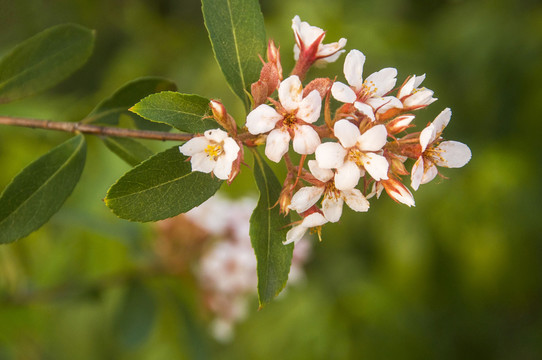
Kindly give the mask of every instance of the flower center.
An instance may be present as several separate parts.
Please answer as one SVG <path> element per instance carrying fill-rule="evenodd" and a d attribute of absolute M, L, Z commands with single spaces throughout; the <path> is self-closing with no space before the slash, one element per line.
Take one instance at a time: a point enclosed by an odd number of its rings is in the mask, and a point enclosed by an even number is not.
<path fill-rule="evenodd" d="M 325 188 L 325 197 L 329 199 L 337 199 L 341 197 L 341 194 L 339 190 L 335 188 L 334 181 L 330 181 L 326 183 Z"/>
<path fill-rule="evenodd" d="M 349 160 L 357 164 L 358 166 L 362 167 L 364 166 L 363 157 L 364 159 L 364 154 L 363 152 L 356 148 L 351 148 L 353 149 L 350 149 L 347 156 L 347 160 Z"/>
<path fill-rule="evenodd" d="M 223 149 L 221 145 L 217 143 L 212 143 L 208 145 L 207 146 L 204 151 L 208 156 L 213 158 L 213 160 L 215 160 L 223 153 Z"/>
<path fill-rule="evenodd" d="M 361 89 L 359 98 L 365 100 L 372 97 L 377 91 L 378 90 L 376 86 L 373 81 L 364 81 L 364 82 Z"/>
<path fill-rule="evenodd" d="M 296 114 L 290 113 L 283 117 L 283 126 L 288 127 L 286 128 L 292 129 L 294 128 L 297 122 L 297 119 L 295 115 Z"/>

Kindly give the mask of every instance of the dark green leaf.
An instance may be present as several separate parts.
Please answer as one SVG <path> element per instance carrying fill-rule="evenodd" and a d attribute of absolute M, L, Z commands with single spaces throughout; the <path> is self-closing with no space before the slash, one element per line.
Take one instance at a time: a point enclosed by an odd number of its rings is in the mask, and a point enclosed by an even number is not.
<path fill-rule="evenodd" d="M 40 227 L 49 220 L 51 216 L 57 212 L 73 190 L 79 179 L 84 166 L 86 154 L 86 145 L 83 135 L 78 135 L 58 146 L 29 165 L 16 176 L 0 196 L 0 243 L 9 243 L 26 236 Z"/>
<path fill-rule="evenodd" d="M 143 99 L 132 108 L 130 110 L 148 120 L 169 124 L 181 131 L 192 133 L 201 133 L 208 129 L 217 128 L 218 124 L 213 120 L 204 117 L 209 113 L 209 100 L 196 95 L 190 95 L 173 92 L 162 92 L 157 94 L 153 94 Z"/>
<path fill-rule="evenodd" d="M 65 24 L 50 28 L 28 39 L 17 46 L 0 61 L 0 104 L 35 94 L 56 84 L 71 74 L 85 63 L 92 51 L 94 40 L 94 32 L 84 27 L 72 24 Z"/>
<path fill-rule="evenodd" d="M 129 82 L 116 91 L 112 96 L 102 102 L 89 114 L 85 120 L 86 123 L 96 123 L 112 125 L 118 125 L 120 114 L 128 114 L 133 118 L 137 128 L 145 130 L 168 131 L 170 127 L 164 124 L 158 124 L 150 122 L 140 117 L 134 113 L 128 111 L 131 107 L 142 99 L 151 94 L 170 90 L 175 91 L 176 87 L 175 83 L 163 78 L 157 77 L 144 77 Z"/>
<path fill-rule="evenodd" d="M 107 137 L 103 139 L 105 144 L 108 148 L 131 166 L 135 166 L 150 157 L 154 154 L 151 150 L 146 147 L 139 142 L 130 138 L 111 137 Z"/>
<path fill-rule="evenodd" d="M 122 345 L 127 348 L 135 348 L 147 339 L 153 327 L 156 315 L 156 304 L 152 293 L 142 284 L 135 282 L 129 285 L 130 286 L 123 298 L 119 311 L 116 315 L 114 327 L 119 340 Z"/>
<path fill-rule="evenodd" d="M 160 220 L 174 216 L 187 211 L 199 205 L 212 196 L 219 188 L 222 182 L 208 174 L 191 171 L 191 165 L 185 156 L 180 153 L 178 147 L 174 147 L 163 152 L 157 154 L 140 164 L 120 178 L 109 190 L 105 200 L 106 204 L 118 216 L 127 220 L 143 222 Z"/>
<path fill-rule="evenodd" d="M 271 301 L 284 287 L 287 281 L 291 263 L 293 250 L 293 244 L 283 245 L 288 230 L 288 226 L 291 222 L 289 216 L 282 216 L 279 212 L 279 206 L 275 206 L 281 191 L 281 185 L 271 169 L 256 151 L 254 151 L 254 175 L 260 194 L 259 200 L 250 220 L 250 236 L 257 260 L 258 290 L 260 307 Z"/>
<path fill-rule="evenodd" d="M 216 59 L 226 79 L 234 93 L 240 97 L 244 104 L 247 111 L 250 107 L 250 101 L 247 91 L 250 91 L 250 85 L 258 80 L 262 64 L 258 55 L 265 57 L 266 45 L 266 37 L 263 17 L 257 0 L 202 0 L 202 9 L 205 22 Z"/>

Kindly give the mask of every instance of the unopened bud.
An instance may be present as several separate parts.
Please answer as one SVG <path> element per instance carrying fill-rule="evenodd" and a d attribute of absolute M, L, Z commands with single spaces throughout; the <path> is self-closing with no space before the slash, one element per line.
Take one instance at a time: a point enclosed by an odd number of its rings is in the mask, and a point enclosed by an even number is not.
<path fill-rule="evenodd" d="M 415 206 L 415 202 L 412 194 L 405 185 L 398 180 L 390 177 L 390 178 L 386 180 L 382 180 L 381 182 L 384 188 L 390 197 L 397 202 L 402 203 L 410 207 Z"/>
<path fill-rule="evenodd" d="M 388 132 L 388 134 L 396 134 L 401 132 L 412 126 L 411 123 L 415 117 L 414 115 L 403 115 L 397 117 L 391 121 L 386 125 L 386 128 Z"/>
<path fill-rule="evenodd" d="M 279 48 L 277 48 L 273 40 L 270 40 L 268 44 L 267 53 L 267 58 L 268 62 L 273 64 L 275 67 L 277 71 L 277 73 L 281 81 L 283 79 L 283 75 L 281 63 L 280 56 Z"/>
<path fill-rule="evenodd" d="M 233 118 L 228 114 L 224 105 L 220 102 L 215 100 L 210 100 L 210 107 L 214 118 L 225 130 L 231 134 L 236 135 L 237 131 L 237 126 Z"/>

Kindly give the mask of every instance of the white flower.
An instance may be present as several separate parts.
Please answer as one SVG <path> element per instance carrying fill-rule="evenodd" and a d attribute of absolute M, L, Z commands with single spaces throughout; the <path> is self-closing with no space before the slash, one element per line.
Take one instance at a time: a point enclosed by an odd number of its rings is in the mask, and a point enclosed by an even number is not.
<path fill-rule="evenodd" d="M 290 138 L 293 138 L 293 150 L 300 154 L 312 154 L 320 143 L 320 137 L 310 124 L 316 122 L 320 116 L 321 106 L 321 98 L 318 91 L 314 90 L 303 98 L 303 91 L 302 84 L 298 76 L 293 75 L 281 82 L 279 87 L 278 94 L 280 102 L 275 109 L 265 104 L 260 105 L 248 114 L 246 124 L 249 132 L 254 135 L 270 132 L 267 138 L 265 153 L 268 158 L 275 162 L 279 162 L 284 154 L 288 151 Z"/>
<path fill-rule="evenodd" d="M 472 155 L 468 146 L 462 143 L 454 141 L 441 141 L 440 136 L 450 120 L 451 116 L 451 110 L 447 108 L 436 117 L 434 121 L 423 130 L 420 134 L 420 144 L 422 153 L 414 164 L 411 174 L 411 185 L 414 190 L 418 189 L 420 184 L 424 184 L 430 182 L 438 173 L 436 166 L 452 168 L 458 168 L 463 166 L 470 161 Z"/>
<path fill-rule="evenodd" d="M 322 43 L 325 36 L 325 31 L 315 26 L 312 26 L 306 22 L 302 22 L 297 14 L 292 20 L 292 30 L 293 28 L 296 43 L 294 46 L 294 57 L 296 61 L 298 60 L 301 52 L 311 52 L 310 56 L 315 60 L 317 65 L 336 61 L 338 58 L 345 50 L 340 50 L 346 45 L 347 39 L 342 38 L 337 42 L 326 44 Z"/>
<path fill-rule="evenodd" d="M 192 171 L 197 171 L 207 173 L 213 172 L 218 179 L 225 180 L 229 178 L 232 168 L 233 162 L 237 159 L 240 148 L 238 144 L 224 131 L 220 129 L 206 130 L 203 136 L 195 137 L 179 147 L 180 152 L 186 156 L 190 156 Z"/>
<path fill-rule="evenodd" d="M 377 125 L 360 134 L 358 127 L 346 119 L 336 121 L 334 128 L 334 133 L 341 143 L 324 143 L 317 147 L 315 154 L 319 167 L 326 169 L 337 168 L 334 179 L 336 188 L 340 190 L 345 190 L 352 189 L 357 185 L 359 178 L 363 175 L 365 170 L 377 181 L 388 178 L 387 174 L 389 166 L 388 162 L 385 157 L 376 153 L 382 149 L 386 143 L 387 135 L 386 129 L 384 125 Z"/>
<path fill-rule="evenodd" d="M 293 195 L 289 208 L 301 213 L 305 212 L 315 204 L 323 194 L 322 207 L 323 214 L 327 221 L 332 222 L 337 222 L 341 218 L 344 201 L 353 210 L 359 212 L 366 212 L 369 208 L 369 203 L 359 189 L 338 190 L 335 186 L 333 178 L 334 178 L 333 170 L 320 168 L 315 160 L 310 160 L 308 164 L 310 171 L 323 184 L 319 186 L 314 186 L 304 187 L 299 190 Z"/>
<path fill-rule="evenodd" d="M 425 74 L 419 76 L 414 75 L 404 83 L 398 91 L 397 98 L 400 99 L 403 104 L 403 107 L 409 109 L 417 109 L 425 107 L 439 99 L 433 97 L 434 92 L 431 90 L 424 87 L 420 88 L 419 87 L 425 78 Z"/>
<path fill-rule="evenodd" d="M 286 239 L 283 243 L 285 245 L 299 241 L 304 235 L 308 229 L 313 228 L 318 228 L 328 222 L 324 216 L 320 213 L 316 212 L 311 214 L 304 218 L 302 222 L 298 225 L 294 226 L 287 232 Z"/>
<path fill-rule="evenodd" d="M 344 74 L 349 86 L 340 82 L 335 82 L 331 89 L 332 94 L 335 99 L 345 103 L 354 104 L 355 108 L 373 121 L 375 120 L 375 112 L 382 113 L 393 107 L 402 108 L 402 103 L 394 96 L 384 96 L 395 87 L 397 71 L 395 68 L 385 68 L 368 76 L 364 81 L 363 78 L 363 68 L 365 60 L 364 54 L 357 50 L 351 50 L 346 57 L 344 65 Z"/>

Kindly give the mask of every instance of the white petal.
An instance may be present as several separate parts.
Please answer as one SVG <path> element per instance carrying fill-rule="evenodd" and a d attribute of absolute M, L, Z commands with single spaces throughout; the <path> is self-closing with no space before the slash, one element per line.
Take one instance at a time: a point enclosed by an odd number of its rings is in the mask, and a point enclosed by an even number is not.
<path fill-rule="evenodd" d="M 403 103 L 405 107 L 409 107 L 426 106 L 432 103 L 438 99 L 432 97 L 434 93 L 432 90 L 426 89 L 425 88 L 417 91 L 403 99 Z"/>
<path fill-rule="evenodd" d="M 289 146 L 290 136 L 288 132 L 280 129 L 276 129 L 271 131 L 267 137 L 266 143 L 265 154 L 271 161 L 278 163 L 281 159 L 284 154 L 288 151 Z"/>
<path fill-rule="evenodd" d="M 240 148 L 236 141 L 229 137 L 224 140 L 223 146 L 224 152 L 223 156 L 227 159 L 232 162 L 238 158 Z"/>
<path fill-rule="evenodd" d="M 365 169 L 377 182 L 383 179 L 388 179 L 387 172 L 388 174 L 389 163 L 385 157 L 374 153 L 365 153 L 362 157 L 363 164 Z"/>
<path fill-rule="evenodd" d="M 314 227 L 321 226 L 328 222 L 323 215 L 317 212 L 311 214 L 304 218 L 300 226 L 304 226 L 308 228 L 312 228 Z"/>
<path fill-rule="evenodd" d="M 296 114 L 296 117 L 303 120 L 308 123 L 313 123 L 317 121 L 320 116 L 321 108 L 321 104 L 322 100 L 318 91 L 314 90 L 304 98 L 299 105 L 299 109 Z"/>
<path fill-rule="evenodd" d="M 226 180 L 228 179 L 232 169 L 232 160 L 227 159 L 225 156 L 220 156 L 216 161 L 215 166 L 213 170 L 213 172 L 216 176 L 218 178 L 222 180 Z"/>
<path fill-rule="evenodd" d="M 450 108 L 446 108 L 436 117 L 432 124 L 434 125 L 437 139 L 440 136 L 444 129 L 448 124 L 450 120 L 451 116 L 451 110 Z"/>
<path fill-rule="evenodd" d="M 304 21 L 297 24 L 298 26 L 298 33 L 302 42 L 305 44 L 305 48 L 311 46 L 317 38 L 321 36 L 324 31 L 320 27 L 312 26 L 307 22 Z"/>
<path fill-rule="evenodd" d="M 332 62 L 336 60 L 339 56 L 336 56 L 341 49 L 345 46 L 347 41 L 345 38 L 341 38 L 338 42 L 335 42 L 327 44 L 320 44 L 316 56 L 327 62 Z"/>
<path fill-rule="evenodd" d="M 316 160 L 309 160 L 308 162 L 308 166 L 310 171 L 314 177 L 323 182 L 327 182 L 333 178 L 334 174 L 333 170 L 321 168 Z"/>
<path fill-rule="evenodd" d="M 403 104 L 400 100 L 393 96 L 386 96 L 382 97 L 373 97 L 366 100 L 367 105 L 368 103 L 378 114 L 384 113 L 388 110 L 394 108 L 400 109 L 403 108 Z"/>
<path fill-rule="evenodd" d="M 344 203 L 343 199 L 339 197 L 327 196 L 327 194 L 322 202 L 322 210 L 326 219 L 330 222 L 338 222 L 342 214 L 343 203 Z"/>
<path fill-rule="evenodd" d="M 436 165 L 451 168 L 458 168 L 462 167 L 470 161 L 472 155 L 469 147 L 462 143 L 455 141 L 443 141 L 433 150 L 441 156 L 432 156 L 433 161 Z"/>
<path fill-rule="evenodd" d="M 286 235 L 286 240 L 282 243 L 285 245 L 299 241 L 304 235 L 308 229 L 307 227 L 301 225 L 298 225 L 294 226 L 288 231 Z"/>
<path fill-rule="evenodd" d="M 346 119 L 338 120 L 334 125 L 334 135 L 337 137 L 344 148 L 349 148 L 355 146 L 360 135 L 360 132 L 358 127 Z"/>
<path fill-rule="evenodd" d="M 293 49 L 294 59 L 295 60 L 297 61 L 299 59 L 300 51 L 299 46 L 296 44 L 295 44 Z"/>
<path fill-rule="evenodd" d="M 320 145 L 316 148 L 315 155 L 318 166 L 324 169 L 328 169 L 337 168 L 343 165 L 344 160 L 347 154 L 347 152 L 339 143 L 329 142 Z"/>
<path fill-rule="evenodd" d="M 397 97 L 398 98 L 400 99 L 406 96 L 411 94 L 415 87 L 414 85 L 416 80 L 416 76 L 414 74 L 400 89 L 398 92 Z"/>
<path fill-rule="evenodd" d="M 318 134 L 311 126 L 307 125 L 298 126 L 294 131 L 293 146 L 294 151 L 300 154 L 306 155 L 307 154 L 313 154 L 321 142 Z"/>
<path fill-rule="evenodd" d="M 420 136 L 420 142 L 422 153 L 426 150 L 427 146 L 435 140 L 436 136 L 435 128 L 433 124 L 429 124 L 425 129 L 421 131 Z"/>
<path fill-rule="evenodd" d="M 202 153 L 209 144 L 209 140 L 203 136 L 198 136 L 200 137 L 195 137 L 187 141 L 186 143 L 179 147 L 180 152 L 184 155 L 187 156 L 192 156 L 196 154 L 197 153 Z"/>
<path fill-rule="evenodd" d="M 423 158 L 421 155 L 414 164 L 411 171 L 411 186 L 414 190 L 418 190 L 420 184 L 421 184 L 424 173 L 424 163 Z"/>
<path fill-rule="evenodd" d="M 197 171 L 206 173 L 210 173 L 213 169 L 215 166 L 216 162 L 204 152 L 200 152 L 193 155 L 190 160 L 192 168 L 192 171 Z"/>
<path fill-rule="evenodd" d="M 354 188 L 358 183 L 361 176 L 361 172 L 359 168 L 355 163 L 351 161 L 347 161 L 342 166 L 338 168 L 334 179 L 335 183 L 335 187 L 339 190 L 349 190 Z"/>
<path fill-rule="evenodd" d="M 385 125 L 376 125 L 363 133 L 358 139 L 358 148 L 363 151 L 377 151 L 381 149 L 386 144 L 387 138 L 387 131 Z"/>
<path fill-rule="evenodd" d="M 367 116 L 371 121 L 375 121 L 375 116 L 374 111 L 372 107 L 364 103 L 360 102 L 355 102 L 354 104 L 355 108 L 363 114 Z"/>
<path fill-rule="evenodd" d="M 324 187 L 311 186 L 309 187 L 304 187 L 300 189 L 292 196 L 291 201 L 289 208 L 299 213 L 304 212 L 314 205 L 320 198 L 324 191 Z"/>
<path fill-rule="evenodd" d="M 397 71 L 395 68 L 384 68 L 379 71 L 372 74 L 368 76 L 364 82 L 365 86 L 369 87 L 374 92 L 373 96 L 378 97 L 382 96 L 392 90 L 396 83 L 396 79 Z"/>
<path fill-rule="evenodd" d="M 413 76 L 415 77 L 414 88 L 418 88 L 425 79 L 427 75 L 423 74 L 419 76 Z"/>
<path fill-rule="evenodd" d="M 298 76 L 292 75 L 280 83 L 278 91 L 279 99 L 282 106 L 288 111 L 292 111 L 297 110 L 302 100 L 302 84 Z"/>
<path fill-rule="evenodd" d="M 204 136 L 208 139 L 217 143 L 221 143 L 222 141 L 228 137 L 228 133 L 220 129 L 211 129 L 213 130 L 208 130 L 204 132 Z"/>
<path fill-rule="evenodd" d="M 438 170 L 436 166 L 432 163 L 427 163 L 426 161 L 425 165 L 422 179 L 421 180 L 421 184 L 425 184 L 429 182 L 435 178 L 438 173 Z"/>
<path fill-rule="evenodd" d="M 341 192 L 347 205 L 353 210 L 359 212 L 364 212 L 368 211 L 369 207 L 369 202 L 363 195 L 359 189 L 353 189 L 349 190 L 345 190 Z"/>
<path fill-rule="evenodd" d="M 347 80 L 348 84 L 354 88 L 356 92 L 360 92 L 363 82 L 363 78 L 362 78 L 365 59 L 365 55 L 358 50 L 353 49 L 346 56 L 343 69 L 345 77 Z"/>
<path fill-rule="evenodd" d="M 334 82 L 332 86 L 331 91 L 332 95 L 335 99 L 344 103 L 354 103 L 357 97 L 356 93 L 348 86 L 340 82 Z"/>
<path fill-rule="evenodd" d="M 283 118 L 283 116 L 277 113 L 275 109 L 268 105 L 262 104 L 250 112 L 247 117 L 246 124 L 248 131 L 253 135 L 265 133 L 271 131 L 275 126 L 277 122 Z"/>

